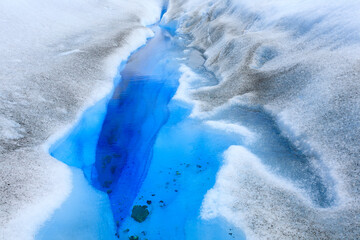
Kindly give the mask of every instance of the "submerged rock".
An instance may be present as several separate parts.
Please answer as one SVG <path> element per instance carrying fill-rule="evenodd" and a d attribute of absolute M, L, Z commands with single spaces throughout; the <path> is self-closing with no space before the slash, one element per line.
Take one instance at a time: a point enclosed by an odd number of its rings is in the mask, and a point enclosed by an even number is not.
<path fill-rule="evenodd" d="M 129 240 L 139 240 L 139 237 L 137 236 L 131 236 L 130 235 Z"/>
<path fill-rule="evenodd" d="M 131 217 L 136 221 L 140 223 L 146 220 L 146 219 L 149 214 L 149 210 L 146 208 L 149 208 L 145 205 L 141 206 L 142 205 L 135 205 L 132 210 L 132 212 Z"/>

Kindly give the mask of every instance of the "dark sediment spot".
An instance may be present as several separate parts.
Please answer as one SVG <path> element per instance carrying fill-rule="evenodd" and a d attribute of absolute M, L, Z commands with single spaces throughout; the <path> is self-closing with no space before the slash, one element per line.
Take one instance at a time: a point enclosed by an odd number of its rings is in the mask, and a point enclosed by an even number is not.
<path fill-rule="evenodd" d="M 104 157 L 103 160 L 104 163 L 110 163 L 112 159 L 112 157 L 108 155 Z"/>
<path fill-rule="evenodd" d="M 150 205 L 152 202 L 153 201 L 147 200 L 147 204 Z"/>
<path fill-rule="evenodd" d="M 163 202 L 165 201 L 160 200 L 159 203 L 160 203 L 160 207 L 163 207 L 167 205 Z"/>
<path fill-rule="evenodd" d="M 104 181 L 103 186 L 105 188 L 109 188 L 112 183 L 112 181 Z"/>
<path fill-rule="evenodd" d="M 131 236 L 130 235 L 129 240 L 139 240 L 139 237 L 137 236 Z"/>
<path fill-rule="evenodd" d="M 115 173 L 117 167 L 115 166 L 111 166 L 111 169 L 110 170 L 112 174 L 116 174 Z"/>
<path fill-rule="evenodd" d="M 135 205 L 132 210 L 132 212 L 131 217 L 136 221 L 140 223 L 146 220 L 146 219 L 149 214 L 149 210 L 146 208 L 149 208 L 145 205 L 141 206 L 139 205 Z"/>

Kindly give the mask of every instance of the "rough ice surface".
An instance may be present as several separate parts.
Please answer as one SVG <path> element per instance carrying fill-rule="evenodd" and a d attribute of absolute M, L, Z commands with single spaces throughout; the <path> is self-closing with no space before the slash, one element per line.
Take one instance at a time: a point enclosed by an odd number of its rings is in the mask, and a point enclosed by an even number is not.
<path fill-rule="evenodd" d="M 360 41 L 359 28 L 360 4 L 356 1 L 296 1 L 233 0 L 223 1 L 210 0 L 206 1 L 171 1 L 167 20 L 179 22 L 179 31 L 189 36 L 189 46 L 201 52 L 205 60 L 204 67 L 215 74 L 220 82 L 191 91 L 191 95 L 198 110 L 195 116 L 206 118 L 212 116 L 220 120 L 219 129 L 226 122 L 235 121 L 261 137 L 254 142 L 258 146 L 230 147 L 224 156 L 224 165 L 218 174 L 214 188 L 206 195 L 203 206 L 203 218 L 222 216 L 245 230 L 246 236 L 251 239 L 357 239 L 360 235 L 359 174 L 360 104 L 359 63 Z M 298 151 L 304 161 L 297 161 L 281 164 L 281 159 L 273 159 L 271 152 L 276 153 L 278 145 L 267 145 L 262 139 L 268 130 L 258 124 L 254 112 L 262 112 L 269 120 L 268 124 L 284 138 L 280 142 Z M 309 174 L 306 179 L 296 174 Z M 303 171 L 300 162 L 308 169 Z"/>
<path fill-rule="evenodd" d="M 130 53 L 145 43 L 147 38 L 152 36 L 152 32 L 144 26 L 155 22 L 159 19 L 162 1 L 101 1 L 89 0 L 63 1 L 27 0 L 11 1 L 0 1 L 0 131 L 1 135 L 0 144 L 0 239 L 32 239 L 38 228 L 65 199 L 71 190 L 71 174 L 68 167 L 51 157 L 47 152 L 50 144 L 69 129 L 77 120 L 82 111 L 109 93 L 120 62 L 126 59 Z"/>

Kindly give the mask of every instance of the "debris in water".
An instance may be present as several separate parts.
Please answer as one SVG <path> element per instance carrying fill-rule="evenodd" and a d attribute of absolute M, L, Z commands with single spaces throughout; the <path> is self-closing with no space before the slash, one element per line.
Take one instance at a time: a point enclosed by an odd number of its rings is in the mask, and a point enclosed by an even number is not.
<path fill-rule="evenodd" d="M 139 205 L 135 205 L 132 210 L 132 212 L 131 217 L 136 221 L 140 223 L 146 220 L 146 219 L 149 214 L 148 206 L 144 205 L 143 206 Z"/>

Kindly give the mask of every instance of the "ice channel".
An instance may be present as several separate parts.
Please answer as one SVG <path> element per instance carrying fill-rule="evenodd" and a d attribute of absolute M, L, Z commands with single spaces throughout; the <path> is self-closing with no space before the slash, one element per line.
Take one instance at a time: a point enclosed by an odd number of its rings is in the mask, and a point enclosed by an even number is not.
<path fill-rule="evenodd" d="M 223 152 L 232 145 L 243 145 L 263 160 L 266 165 L 273 167 L 274 172 L 294 182 L 307 193 L 314 204 L 321 207 L 330 206 L 335 200 L 324 181 L 309 164 L 306 156 L 296 149 L 282 136 L 269 116 L 260 109 L 251 109 L 244 107 L 226 108 L 221 114 L 210 119 L 211 126 L 226 117 L 227 121 L 239 122 L 262 138 L 255 144 L 247 145 L 242 137 L 222 129 L 209 127 L 209 119 L 205 121 L 190 117 L 192 106 L 180 100 L 172 99 L 178 88 L 180 75 L 179 68 L 184 58 L 184 45 L 171 27 L 152 26 L 156 35 L 144 47 L 133 53 L 129 60 L 119 68 L 119 76 L 115 79 L 116 87 L 110 95 L 85 112 L 82 118 L 69 134 L 62 138 L 49 149 L 50 154 L 71 167 L 73 175 L 73 190 L 67 200 L 53 215 L 36 236 L 36 240 L 81 239 L 157 239 L 245 239 L 244 233 L 221 218 L 205 220 L 200 217 L 202 202 L 207 191 L 214 186 L 218 170 L 221 165 Z M 135 221 L 131 214 L 134 205 L 145 206 L 149 214 L 143 222 Z"/>

